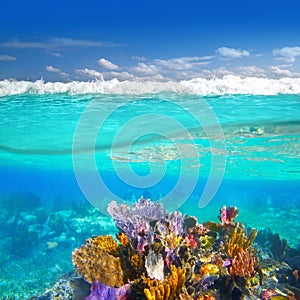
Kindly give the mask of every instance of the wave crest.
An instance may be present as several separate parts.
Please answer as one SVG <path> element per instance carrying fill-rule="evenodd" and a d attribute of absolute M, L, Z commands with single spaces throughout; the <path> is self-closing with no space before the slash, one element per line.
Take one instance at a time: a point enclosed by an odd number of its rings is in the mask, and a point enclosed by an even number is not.
<path fill-rule="evenodd" d="M 116 79 L 108 80 L 97 80 L 89 82 L 81 81 L 74 81 L 65 83 L 61 82 L 46 82 L 39 80 L 33 82 L 29 81 L 16 81 L 6 80 L 0 81 L 0 97 L 25 94 L 52 94 L 67 93 L 72 95 L 89 94 L 118 94 L 131 95 L 154 94 L 165 92 L 181 93 L 195 95 L 213 95 L 240 94 L 263 95 L 290 94 L 300 94 L 300 78 L 288 78 L 274 79 L 250 77 L 242 78 L 238 76 L 228 75 L 220 79 L 217 78 L 213 79 L 197 78 L 189 80 L 183 80 L 178 82 L 174 81 L 133 80 L 120 81 Z"/>

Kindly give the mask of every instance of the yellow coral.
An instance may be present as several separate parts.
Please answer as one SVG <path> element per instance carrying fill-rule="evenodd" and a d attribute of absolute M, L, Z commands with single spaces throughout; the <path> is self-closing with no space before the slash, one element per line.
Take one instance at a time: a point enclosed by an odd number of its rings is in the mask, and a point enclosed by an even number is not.
<path fill-rule="evenodd" d="M 226 239 L 225 244 L 225 252 L 232 258 L 243 251 L 243 250 L 247 250 L 251 245 L 257 234 L 257 230 L 256 229 L 252 229 L 248 238 L 246 235 L 244 227 L 239 223 L 238 222 L 231 232 L 231 235 Z"/>
<path fill-rule="evenodd" d="M 200 269 L 201 274 L 204 275 L 211 275 L 218 274 L 219 272 L 219 268 L 216 264 L 208 263 L 206 264 L 204 264 Z"/>
<path fill-rule="evenodd" d="M 165 241 L 162 242 L 166 243 L 167 248 L 172 250 L 179 246 L 182 239 L 182 237 L 181 236 L 177 236 L 174 232 L 171 232 L 170 234 L 165 237 Z"/>
<path fill-rule="evenodd" d="M 197 297 L 196 300 L 215 300 L 216 298 L 214 296 L 210 295 L 201 295 Z"/>
<path fill-rule="evenodd" d="M 99 236 L 93 238 L 87 239 L 85 244 L 79 248 L 75 249 L 72 254 L 72 261 L 79 274 L 84 277 L 84 279 L 90 283 L 97 280 L 108 285 L 121 287 L 124 283 L 124 273 L 123 273 L 121 260 L 119 256 L 119 247 L 117 243 L 116 243 L 111 236 Z"/>
<path fill-rule="evenodd" d="M 176 266 L 171 266 L 171 272 L 163 281 L 159 281 L 155 279 L 151 279 L 143 277 L 145 284 L 149 287 L 144 289 L 144 293 L 147 300 L 171 300 L 175 299 L 176 293 L 180 291 L 183 288 L 185 280 L 185 269 L 179 268 L 174 267 Z"/>
<path fill-rule="evenodd" d="M 117 256 L 119 255 L 119 246 L 116 241 L 112 238 L 113 237 L 108 235 L 106 236 L 99 236 L 91 238 L 96 245 L 107 252 L 112 255 Z"/>

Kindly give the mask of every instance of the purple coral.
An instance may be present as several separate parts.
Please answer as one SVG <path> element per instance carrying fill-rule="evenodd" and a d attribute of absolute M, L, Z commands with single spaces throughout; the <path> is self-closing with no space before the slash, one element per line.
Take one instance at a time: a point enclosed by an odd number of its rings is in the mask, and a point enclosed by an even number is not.
<path fill-rule="evenodd" d="M 145 251 L 145 247 L 153 242 L 153 231 L 150 224 L 150 221 L 157 220 L 164 216 L 165 214 L 160 203 L 154 203 L 149 199 L 140 198 L 136 204 L 134 204 L 132 210 L 131 210 L 129 206 L 123 204 L 119 205 L 113 200 L 108 206 L 108 211 L 115 221 L 118 228 L 122 231 L 129 237 L 133 238 L 137 243 L 137 249 L 141 252 Z"/>
<path fill-rule="evenodd" d="M 140 198 L 133 206 L 131 211 L 130 207 L 124 204 L 118 205 L 115 200 L 108 204 L 108 211 L 115 221 L 118 227 L 122 230 L 124 230 L 121 225 L 125 225 L 129 223 L 134 223 L 138 219 L 143 219 L 149 221 L 158 220 L 167 213 L 163 212 L 162 204 L 153 202 L 149 199 Z"/>
<path fill-rule="evenodd" d="M 92 283 L 91 288 L 91 292 L 89 296 L 84 298 L 84 300 L 124 300 L 129 299 L 130 291 L 130 285 L 126 284 L 118 288 L 112 287 L 100 282 L 96 281 Z"/>
<path fill-rule="evenodd" d="M 183 228 L 184 221 L 181 212 L 174 212 L 164 217 L 163 217 L 157 222 L 156 227 L 160 239 L 164 239 L 169 235 L 172 233 L 176 236 L 178 236 L 182 235 L 184 231 Z"/>
<path fill-rule="evenodd" d="M 201 290 L 199 289 L 207 290 L 211 287 L 218 278 L 218 276 L 206 275 L 204 275 L 195 285 L 196 290 Z"/>
<path fill-rule="evenodd" d="M 163 210 L 163 207 L 161 203 L 155 203 L 153 202 L 149 199 L 144 199 L 143 197 L 137 200 L 139 201 L 133 205 L 133 209 L 132 211 L 137 215 L 150 221 L 157 220 L 159 219 L 166 214 Z"/>

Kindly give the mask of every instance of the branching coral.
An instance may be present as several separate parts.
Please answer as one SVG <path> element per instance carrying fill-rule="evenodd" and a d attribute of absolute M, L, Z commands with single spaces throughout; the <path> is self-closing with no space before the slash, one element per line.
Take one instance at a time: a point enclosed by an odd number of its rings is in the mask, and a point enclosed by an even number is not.
<path fill-rule="evenodd" d="M 176 294 L 183 288 L 185 280 L 185 270 L 181 268 L 176 268 L 175 266 L 171 266 L 171 272 L 163 281 L 159 281 L 155 279 L 153 280 L 143 277 L 144 281 L 147 287 L 144 289 L 144 293 L 147 300 L 171 300 L 175 299 Z"/>
<path fill-rule="evenodd" d="M 248 280 L 249 279 L 255 275 L 256 271 L 255 271 L 258 264 L 257 258 L 248 250 L 241 250 L 231 261 L 231 265 L 229 268 L 229 272 L 232 277 L 242 277 Z"/>
<path fill-rule="evenodd" d="M 232 258 L 243 251 L 248 249 L 251 245 L 257 234 L 257 230 L 256 229 L 252 229 L 248 237 L 246 235 L 245 228 L 240 224 L 242 223 L 237 223 L 236 225 L 231 232 L 230 236 L 226 239 L 224 247 L 227 254 L 228 256 Z"/>
<path fill-rule="evenodd" d="M 131 211 L 130 207 L 124 204 L 119 205 L 114 201 L 111 202 L 108 207 L 108 211 L 114 219 L 117 227 L 137 244 L 137 249 L 141 252 L 145 252 L 145 247 L 153 242 L 153 229 L 151 228 L 150 221 L 154 221 L 159 219 L 165 215 L 162 209 L 162 205 L 159 203 L 154 203 L 149 199 L 140 198 L 136 204 L 134 204 Z"/>

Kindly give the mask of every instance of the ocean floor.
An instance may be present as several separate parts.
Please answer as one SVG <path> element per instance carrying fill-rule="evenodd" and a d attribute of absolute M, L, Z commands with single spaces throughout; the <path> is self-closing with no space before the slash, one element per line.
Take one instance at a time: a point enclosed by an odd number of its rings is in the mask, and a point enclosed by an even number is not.
<path fill-rule="evenodd" d="M 41 200 L 36 195 L 23 193 L 19 193 L 1 199 L 0 220 L 1 231 L 0 248 L 0 271 L 1 275 L 0 288 L 0 297 L 13 295 L 19 299 L 26 299 L 32 296 L 40 293 L 53 284 L 60 276 L 73 270 L 71 255 L 74 248 L 84 243 L 85 239 L 94 235 L 105 234 L 117 232 L 112 219 L 102 214 L 85 200 L 77 200 L 66 205 L 58 205 L 51 208 L 45 208 L 41 204 Z M 27 203 L 27 205 L 20 205 L 20 203 Z"/>

